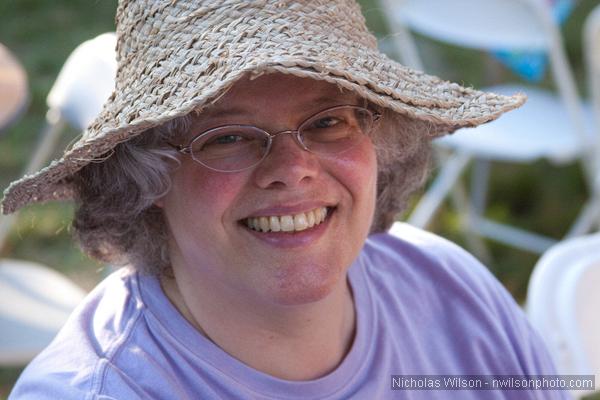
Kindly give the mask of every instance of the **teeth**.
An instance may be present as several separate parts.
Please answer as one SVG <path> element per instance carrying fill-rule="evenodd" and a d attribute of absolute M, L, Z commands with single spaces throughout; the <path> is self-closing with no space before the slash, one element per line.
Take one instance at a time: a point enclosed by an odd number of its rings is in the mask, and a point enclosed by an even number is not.
<path fill-rule="evenodd" d="M 276 232 L 280 231 L 281 229 L 279 218 L 275 216 L 271 216 L 269 219 L 271 231 Z"/>
<path fill-rule="evenodd" d="M 301 213 L 293 215 L 253 217 L 246 219 L 246 225 L 253 230 L 264 232 L 288 232 L 301 231 L 312 227 L 318 225 L 324 221 L 327 215 L 327 207 L 321 207 L 305 213 Z"/>
<path fill-rule="evenodd" d="M 315 215 L 316 214 L 312 211 L 311 211 L 307 213 L 307 218 L 308 226 L 309 228 L 314 226 L 316 222 Z"/>
<path fill-rule="evenodd" d="M 299 231 L 304 230 L 308 228 L 308 224 L 306 215 L 303 213 L 299 214 L 294 215 L 294 226 L 296 231 Z"/>
<path fill-rule="evenodd" d="M 248 221 L 250 221 L 250 228 L 255 229 L 253 230 L 258 230 L 258 224 L 257 226 L 258 220 L 259 219 L 254 218 Z"/>
<path fill-rule="evenodd" d="M 259 220 L 259 226 L 261 231 L 266 232 L 269 230 L 270 226 L 269 219 L 268 219 L 265 217 L 260 217 Z"/>
<path fill-rule="evenodd" d="M 288 215 L 280 217 L 281 229 L 281 230 L 285 232 L 289 232 L 294 230 L 294 226 L 293 217 Z"/>

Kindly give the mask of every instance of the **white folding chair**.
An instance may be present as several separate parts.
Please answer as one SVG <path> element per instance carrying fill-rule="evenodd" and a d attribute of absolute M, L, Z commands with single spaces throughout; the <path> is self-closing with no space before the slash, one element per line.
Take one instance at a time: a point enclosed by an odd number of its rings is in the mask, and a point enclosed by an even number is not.
<path fill-rule="evenodd" d="M 25 365 L 38 353 L 47 346 L 62 326 L 71 312 L 85 296 L 85 292 L 57 271 L 36 263 L 11 259 L 0 259 L 0 366 L 18 366 Z"/>
<path fill-rule="evenodd" d="M 85 292 L 57 271 L 39 264 L 11 259 L 0 259 L 0 365 L 9 366 L 24 365 L 46 346 L 64 323 L 71 312 L 84 296 Z M 31 173 L 41 168 L 54 151 L 64 127 L 68 124 L 80 131 L 86 128 L 100 111 L 103 104 L 113 90 L 116 71 L 116 60 L 115 53 L 116 39 L 114 33 L 106 33 L 79 45 L 66 60 L 47 98 L 49 109 L 46 118 L 46 126 L 42 132 L 39 142 L 24 172 Z M 16 219 L 16 214 L 0 217 L 0 249 L 2 248 L 8 233 Z"/>
<path fill-rule="evenodd" d="M 600 305 L 600 233 L 571 239 L 558 244 L 548 250 L 537 263 L 530 279 L 527 296 L 526 311 L 532 324 L 542 336 L 555 362 L 559 373 L 567 375 L 596 375 L 596 390 L 600 389 L 600 313 L 598 309 Z M 575 396 L 582 396 L 592 391 L 574 391 Z"/>
<path fill-rule="evenodd" d="M 79 131 L 83 131 L 100 111 L 103 104 L 113 90 L 116 73 L 116 37 L 114 33 L 105 33 L 82 43 L 69 55 L 47 97 L 48 111 L 46 115 L 46 125 L 40 135 L 39 141 L 25 169 L 24 174 L 30 174 L 40 169 L 56 149 L 57 143 L 65 127 L 69 125 Z M 18 212 L 11 215 L 0 217 L 0 249 L 2 248 L 7 235 L 17 216 Z"/>
<path fill-rule="evenodd" d="M 476 128 L 460 130 L 453 134 L 435 141 L 441 160 L 440 171 L 409 218 L 409 222 L 420 227 L 425 227 L 446 197 L 453 191 L 467 231 L 523 249 L 540 253 L 556 242 L 548 237 L 484 218 L 490 161 L 498 161 L 522 164 L 544 159 L 560 165 L 581 160 L 588 185 L 593 186 L 595 171 L 593 123 L 590 108 L 581 106 L 572 72 L 563 48 L 560 31 L 543 0 L 380 0 L 393 34 L 393 43 L 407 65 L 423 70 L 422 62 L 410 32 L 415 32 L 441 42 L 474 50 L 491 51 L 502 49 L 521 51 L 543 51 L 549 56 L 549 64 L 557 91 L 553 92 L 537 88 L 511 84 L 482 88 L 489 91 L 508 94 L 523 92 L 528 95 L 528 102 L 521 108 L 511 112 L 497 120 Z M 467 166 L 474 162 L 470 200 L 461 197 L 459 180 Z M 572 226 L 566 237 L 582 234 L 593 229 L 585 209 Z"/>

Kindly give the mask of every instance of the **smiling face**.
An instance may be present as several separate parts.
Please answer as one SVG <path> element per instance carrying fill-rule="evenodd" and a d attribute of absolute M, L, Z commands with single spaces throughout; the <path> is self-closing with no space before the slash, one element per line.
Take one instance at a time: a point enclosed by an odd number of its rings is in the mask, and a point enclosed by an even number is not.
<path fill-rule="evenodd" d="M 215 296 L 255 303 L 288 305 L 308 303 L 322 299 L 335 290 L 345 290 L 346 271 L 358 254 L 368 233 L 374 213 L 377 171 L 375 151 L 370 138 L 365 135 L 358 145 L 336 156 L 323 157 L 303 150 L 290 135 L 284 134 L 275 138 L 269 155 L 256 167 L 241 172 L 225 173 L 211 170 L 197 163 L 188 155 L 181 155 L 181 166 L 172 173 L 172 188 L 157 205 L 163 207 L 170 231 L 169 248 L 173 271 L 181 291 L 211 290 Z M 193 126 L 189 137 L 180 139 L 179 144 L 187 144 L 191 137 L 208 129 L 227 124 L 241 124 L 254 125 L 272 133 L 297 128 L 299 124 L 322 109 L 345 104 L 362 105 L 357 96 L 325 82 L 279 74 L 267 74 L 253 80 L 242 79 L 212 106 L 204 111 Z"/>

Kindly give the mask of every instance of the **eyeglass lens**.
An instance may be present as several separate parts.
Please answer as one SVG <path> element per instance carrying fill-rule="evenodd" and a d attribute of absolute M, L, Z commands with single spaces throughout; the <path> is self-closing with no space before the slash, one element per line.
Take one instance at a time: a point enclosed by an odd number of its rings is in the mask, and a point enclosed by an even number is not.
<path fill-rule="evenodd" d="M 231 172 L 247 169 L 259 163 L 268 153 L 272 136 L 264 130 L 253 126 L 243 125 L 227 125 L 213 129 L 198 137 L 190 144 L 192 157 L 200 163 L 214 170 Z M 340 106 L 325 110 L 313 116 L 301 124 L 297 131 L 297 138 L 309 151 L 323 155 L 332 155 L 348 150 L 359 142 L 364 134 L 368 134 L 374 122 L 373 114 L 369 110 L 356 106 Z"/>

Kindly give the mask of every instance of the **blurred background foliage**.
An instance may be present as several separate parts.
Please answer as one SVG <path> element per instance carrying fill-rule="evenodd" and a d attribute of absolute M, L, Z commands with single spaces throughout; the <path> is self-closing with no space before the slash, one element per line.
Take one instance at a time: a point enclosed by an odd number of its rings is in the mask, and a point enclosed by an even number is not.
<path fill-rule="evenodd" d="M 80 43 L 101 33 L 114 30 L 114 16 L 117 0 L 0 0 L 0 42 L 7 46 L 22 63 L 28 74 L 31 97 L 29 107 L 21 119 L 0 136 L 0 187 L 5 189 L 12 180 L 18 178 L 34 146 L 43 125 L 46 108 L 45 98 L 67 56 Z M 577 165 L 566 168 L 556 168 L 544 161 L 531 166 L 519 167 L 497 164 L 493 167 L 490 200 L 490 214 L 496 218 L 558 238 L 564 234 L 578 212 L 586 197 L 581 171 Z M 81 253 L 73 243 L 70 236 L 71 204 L 47 204 L 29 207 L 23 212 L 0 254 L 1 258 L 17 258 L 40 262 L 61 271 L 88 291 L 103 277 L 102 266 Z M 433 61 L 437 68 L 433 73 L 469 86 L 477 86 L 493 83 L 497 80 L 519 80 L 488 56 L 460 50 L 417 38 L 425 59 L 433 54 L 442 54 Z M 538 256 L 489 242 L 493 261 L 488 265 L 518 301 L 523 302 L 529 276 Z M 581 28 L 585 16 L 600 0 L 581 0 L 563 27 L 564 40 L 583 95 L 587 95 L 582 59 Z M 447 208 L 443 208 L 431 226 L 431 230 L 464 245 L 457 215 Z M 376 0 L 362 0 L 363 12 L 372 31 L 381 39 L 384 51 L 390 49 L 386 44 L 389 34 Z M 21 369 L 0 369 L 0 399 L 5 398 Z M 69 132 L 63 136 L 66 145 L 78 132 Z"/>

